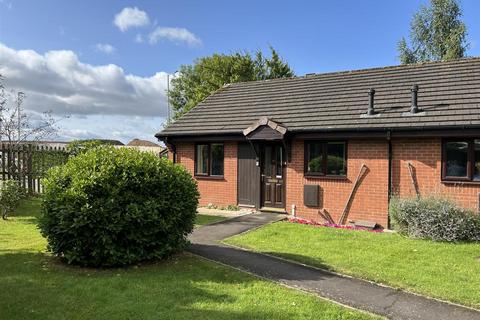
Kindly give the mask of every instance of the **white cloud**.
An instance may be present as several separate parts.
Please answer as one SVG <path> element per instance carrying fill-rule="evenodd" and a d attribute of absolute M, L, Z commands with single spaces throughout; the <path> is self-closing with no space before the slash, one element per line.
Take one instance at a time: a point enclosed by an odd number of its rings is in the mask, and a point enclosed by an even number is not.
<path fill-rule="evenodd" d="M 190 46 L 198 46 L 202 44 L 201 39 L 194 34 L 188 30 L 184 28 L 157 27 L 154 31 L 149 34 L 149 41 L 152 45 L 156 43 L 162 39 L 164 39 L 178 43 L 185 43 Z"/>
<path fill-rule="evenodd" d="M 148 25 L 150 22 L 148 15 L 145 11 L 140 10 L 136 7 L 133 8 L 129 7 L 124 7 L 120 13 L 116 14 L 114 20 L 114 24 L 123 32 L 133 27 L 139 27 Z"/>
<path fill-rule="evenodd" d="M 116 48 L 109 44 L 105 44 L 99 43 L 95 45 L 96 50 L 107 54 L 113 54 L 116 50 Z"/>
<path fill-rule="evenodd" d="M 126 74 L 122 68 L 114 64 L 96 66 L 80 62 L 76 54 L 70 50 L 51 51 L 41 54 L 31 50 L 15 50 L 0 43 L 0 74 L 5 78 L 4 82 L 7 88 L 23 91 L 27 96 L 23 107 L 32 112 L 43 112 L 49 110 L 55 115 L 59 116 L 70 115 L 79 123 L 81 117 L 91 118 L 101 116 L 112 120 L 108 121 L 91 122 L 91 126 L 84 128 L 69 127 L 65 130 L 79 129 L 106 134 L 128 131 L 131 137 L 137 129 L 138 135 L 151 136 L 156 132 L 152 123 L 148 128 L 139 124 L 143 121 L 150 121 L 156 118 L 157 131 L 161 126 L 161 119 L 167 116 L 166 93 L 167 72 L 158 72 L 151 76 L 146 77 L 130 74 Z M 141 119 L 135 123 L 113 120 L 116 117 Z M 68 123 L 76 123 L 69 120 Z M 142 130 L 153 130 L 148 132 Z"/>
<path fill-rule="evenodd" d="M 153 135 L 161 129 L 159 125 L 164 119 L 157 117 L 148 117 L 116 116 L 94 115 L 82 117 L 74 116 L 59 122 L 60 128 L 57 139 L 68 141 L 77 139 L 105 138 L 118 140 L 127 143 L 134 138 L 149 140 L 153 142 L 159 142 Z"/>

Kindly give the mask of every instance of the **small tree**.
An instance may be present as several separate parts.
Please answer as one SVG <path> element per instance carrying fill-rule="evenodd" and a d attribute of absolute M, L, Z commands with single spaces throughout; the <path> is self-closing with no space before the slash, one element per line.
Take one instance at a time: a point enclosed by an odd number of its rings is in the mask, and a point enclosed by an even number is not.
<path fill-rule="evenodd" d="M 8 180 L 4 181 L 0 181 L 0 209 L 3 220 L 7 220 L 8 215 L 17 207 L 20 201 L 24 196 L 24 191 L 19 182 L 12 180 Z"/>
<path fill-rule="evenodd" d="M 59 121 L 52 117 L 51 112 L 46 112 L 38 119 L 34 119 L 23 110 L 23 103 L 26 96 L 23 92 L 11 90 L 7 91 L 4 85 L 2 77 L 0 75 L 0 145 L 2 145 L 4 150 L 11 153 L 27 142 L 36 142 L 50 137 L 56 133 L 57 129 L 54 125 Z M 17 167 L 16 161 L 7 161 L 5 165 L 13 179 L 20 180 L 24 177 L 26 168 Z"/>
<path fill-rule="evenodd" d="M 468 46 L 466 39 L 467 33 L 465 23 L 461 20 L 462 12 L 459 3 L 455 0 L 430 0 L 430 6 L 422 6 L 418 12 L 414 14 L 410 29 L 410 39 L 411 45 L 410 47 L 404 37 L 399 41 L 398 46 L 399 57 L 402 64 L 416 63 L 419 62 L 458 59 L 464 57 Z"/>

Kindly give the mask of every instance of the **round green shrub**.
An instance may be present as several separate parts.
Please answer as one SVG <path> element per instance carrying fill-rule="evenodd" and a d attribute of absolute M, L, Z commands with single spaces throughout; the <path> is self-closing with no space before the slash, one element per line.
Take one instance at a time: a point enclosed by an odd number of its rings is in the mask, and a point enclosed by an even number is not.
<path fill-rule="evenodd" d="M 469 210 L 460 207 L 451 200 L 444 198 L 432 196 L 426 197 L 402 198 L 393 198 L 390 205 L 390 215 L 394 228 L 400 232 L 414 238 L 428 239 L 438 241 L 480 241 L 480 217 Z"/>
<path fill-rule="evenodd" d="M 196 182 L 184 168 L 165 159 L 161 159 L 152 154 L 126 148 L 98 147 L 72 158 L 64 165 L 50 169 L 44 181 L 44 196 L 39 227 L 43 236 L 47 238 L 49 250 L 55 255 L 65 259 L 68 263 L 86 266 L 115 266 L 132 264 L 140 261 L 163 258 L 183 249 L 188 242 L 186 237 L 193 229 L 199 197 Z"/>

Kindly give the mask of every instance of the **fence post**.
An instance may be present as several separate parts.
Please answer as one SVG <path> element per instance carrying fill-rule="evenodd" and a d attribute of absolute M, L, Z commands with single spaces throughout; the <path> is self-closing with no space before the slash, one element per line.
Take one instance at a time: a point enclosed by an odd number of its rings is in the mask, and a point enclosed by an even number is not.
<path fill-rule="evenodd" d="M 29 173 L 27 174 L 28 178 L 28 192 L 29 194 L 33 194 L 33 174 L 34 174 L 32 166 L 32 161 L 33 153 L 32 146 L 30 143 L 28 146 L 27 171 Z"/>

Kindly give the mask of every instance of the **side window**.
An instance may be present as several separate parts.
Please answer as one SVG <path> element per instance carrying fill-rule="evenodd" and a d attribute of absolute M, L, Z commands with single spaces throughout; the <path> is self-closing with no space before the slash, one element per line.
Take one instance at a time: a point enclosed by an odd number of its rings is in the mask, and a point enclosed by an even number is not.
<path fill-rule="evenodd" d="M 195 171 L 196 176 L 197 175 L 208 175 L 208 161 L 209 153 L 208 148 L 210 147 L 206 144 L 197 144 L 196 147 Z"/>
<path fill-rule="evenodd" d="M 474 142 L 474 165 L 473 176 L 473 180 L 478 181 L 480 181 L 480 139 L 475 139 Z"/>
<path fill-rule="evenodd" d="M 323 175 L 324 171 L 323 145 L 322 143 L 314 142 L 308 142 L 306 149 L 307 154 L 306 159 L 307 164 L 306 165 L 306 173 L 310 174 L 319 175 Z"/>
<path fill-rule="evenodd" d="M 344 176 L 346 173 L 345 149 L 345 142 L 327 142 L 327 175 L 335 175 Z"/>
<path fill-rule="evenodd" d="M 346 142 L 338 141 L 305 141 L 305 175 L 318 176 L 346 176 L 347 167 L 346 162 Z"/>
<path fill-rule="evenodd" d="M 201 143 L 195 145 L 195 176 L 218 176 L 220 177 L 224 175 L 224 145 L 220 143 L 216 143 L 206 144 Z"/>
<path fill-rule="evenodd" d="M 213 176 L 223 176 L 224 174 L 224 148 L 223 144 L 211 144 L 211 169 L 210 174 Z"/>
<path fill-rule="evenodd" d="M 468 158 L 469 145 L 467 141 L 451 141 L 445 143 L 445 164 L 446 168 L 445 177 L 460 177 L 467 178 Z"/>

